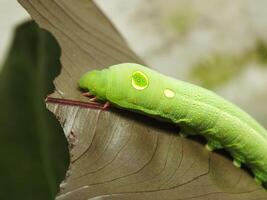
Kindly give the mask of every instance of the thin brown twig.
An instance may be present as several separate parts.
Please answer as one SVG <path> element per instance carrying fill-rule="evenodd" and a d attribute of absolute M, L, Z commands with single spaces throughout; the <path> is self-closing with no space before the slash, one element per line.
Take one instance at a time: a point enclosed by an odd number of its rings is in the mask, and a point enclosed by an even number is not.
<path fill-rule="evenodd" d="M 47 103 L 51 103 L 64 105 L 77 106 L 85 108 L 101 109 L 105 110 L 105 108 L 103 104 L 96 102 L 84 102 L 75 100 L 65 99 L 51 97 L 47 97 L 45 101 Z"/>

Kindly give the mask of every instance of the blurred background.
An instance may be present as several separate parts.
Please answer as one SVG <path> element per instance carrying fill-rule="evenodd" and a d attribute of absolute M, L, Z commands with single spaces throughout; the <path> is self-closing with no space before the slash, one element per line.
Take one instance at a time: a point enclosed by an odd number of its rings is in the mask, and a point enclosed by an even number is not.
<path fill-rule="evenodd" d="M 30 18 L 29 14 L 26 11 L 17 1 L 3 0 L 1 0 L 0 13 L 0 70 L 3 65 L 4 59 L 7 53 L 9 46 L 11 43 L 14 34 L 14 30 L 16 26 L 22 22 L 23 22 Z"/>
<path fill-rule="evenodd" d="M 267 22 L 267 0 L 254 1 L 250 0 L 200 0 L 137 0 L 133 1 L 119 0 L 96 0 L 98 5 L 110 19 L 126 40 L 131 48 L 151 67 L 167 75 L 197 84 L 212 90 L 238 105 L 253 116 L 267 128 Z M 24 9 L 15 1 L 1 0 L 0 15 L 1 19 L 0 28 L 0 63 L 2 63 L 12 36 L 12 31 L 16 24 L 30 17 Z"/>

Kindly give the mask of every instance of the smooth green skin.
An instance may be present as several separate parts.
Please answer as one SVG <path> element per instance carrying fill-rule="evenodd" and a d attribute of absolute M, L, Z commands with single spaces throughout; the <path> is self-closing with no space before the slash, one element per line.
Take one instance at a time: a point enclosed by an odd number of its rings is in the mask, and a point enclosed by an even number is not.
<path fill-rule="evenodd" d="M 234 162 L 235 166 L 240 166 L 241 162 L 247 164 L 253 172 L 257 181 L 267 183 L 267 131 L 250 116 L 245 112 L 236 106 L 210 91 L 195 85 L 168 77 L 141 65 L 132 63 L 125 63 L 112 66 L 110 68 L 99 71 L 94 70 L 85 74 L 80 80 L 80 87 L 89 91 L 101 100 L 106 100 L 119 107 L 134 111 L 141 112 L 150 116 L 159 117 L 179 125 L 182 129 L 183 135 L 203 135 L 208 141 L 207 146 L 209 150 L 224 148 L 231 153 L 234 158 Z M 149 81 L 148 87 L 142 90 L 137 90 L 132 84 L 132 74 L 137 71 L 141 71 L 148 77 Z M 164 89 L 171 89 L 175 94 L 174 98 L 169 98 L 164 95 Z"/>

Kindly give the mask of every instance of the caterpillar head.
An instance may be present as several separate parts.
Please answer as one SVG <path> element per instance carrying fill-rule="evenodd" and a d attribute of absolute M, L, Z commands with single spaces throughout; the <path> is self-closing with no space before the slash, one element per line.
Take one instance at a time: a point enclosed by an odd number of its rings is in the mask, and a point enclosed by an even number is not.
<path fill-rule="evenodd" d="M 124 63 L 122 64 L 114 65 L 106 69 L 98 71 L 96 70 L 91 71 L 82 76 L 79 84 L 81 88 L 88 90 L 100 100 L 108 100 L 112 102 L 120 104 L 123 100 L 124 103 L 135 103 L 137 99 L 141 101 L 143 97 L 151 96 L 151 90 L 157 90 L 159 82 L 153 75 L 158 72 L 153 71 L 148 68 L 138 64 L 132 63 Z M 152 87 L 152 82 L 156 83 Z"/>
<path fill-rule="evenodd" d="M 83 90 L 89 90 L 92 95 L 97 96 L 98 99 L 105 100 L 106 98 L 107 82 L 105 70 L 93 70 L 86 73 L 80 78 L 79 85 Z"/>

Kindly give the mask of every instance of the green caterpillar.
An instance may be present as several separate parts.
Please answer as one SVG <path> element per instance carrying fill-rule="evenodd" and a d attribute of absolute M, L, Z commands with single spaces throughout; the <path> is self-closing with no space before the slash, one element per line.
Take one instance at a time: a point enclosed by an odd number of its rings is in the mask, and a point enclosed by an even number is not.
<path fill-rule="evenodd" d="M 198 134 L 204 136 L 208 141 L 206 146 L 208 150 L 211 150 L 223 148 L 230 152 L 234 159 L 233 164 L 238 167 L 243 163 L 249 166 L 253 173 L 257 182 L 261 183 L 265 186 L 267 182 L 267 131 L 249 115 L 241 109 L 212 92 L 208 90 L 195 85 L 171 78 L 138 64 L 130 63 L 126 63 L 112 66 L 110 68 L 99 71 L 95 70 L 87 73 L 81 77 L 79 84 L 81 88 L 87 90 L 99 100 L 108 101 L 115 106 L 135 111 L 166 120 L 179 125 L 184 135 L 194 135 Z"/>

